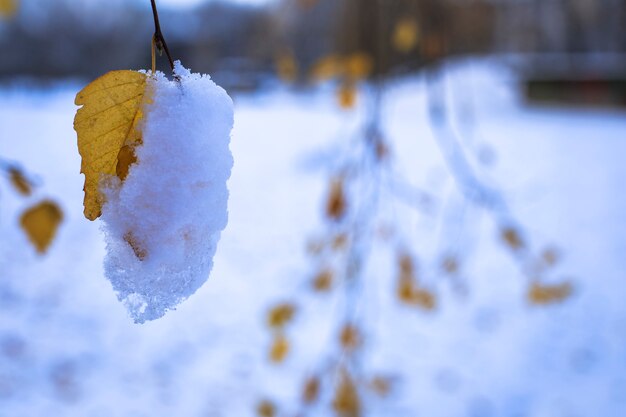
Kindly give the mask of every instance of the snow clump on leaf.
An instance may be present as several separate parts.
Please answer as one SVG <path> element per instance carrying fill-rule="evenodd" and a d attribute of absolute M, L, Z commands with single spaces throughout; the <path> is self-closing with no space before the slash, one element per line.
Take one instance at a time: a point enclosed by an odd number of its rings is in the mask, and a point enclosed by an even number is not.
<path fill-rule="evenodd" d="M 230 133 L 233 126 L 233 106 L 230 97 L 206 75 L 192 74 L 177 61 L 175 69 L 176 80 L 171 81 L 159 72 L 147 78 L 146 94 L 150 96 L 143 107 L 143 118 L 139 127 L 142 137 L 141 142 L 134 150 L 136 159 L 123 180 L 115 176 L 109 176 L 101 181 L 101 190 L 105 197 L 101 216 L 106 237 L 107 253 L 105 260 L 105 272 L 119 298 L 137 323 L 159 318 L 195 292 L 208 278 L 219 238 L 227 223 L 227 208 L 228 192 L 226 181 L 230 176 L 233 160 L 229 149 Z"/>

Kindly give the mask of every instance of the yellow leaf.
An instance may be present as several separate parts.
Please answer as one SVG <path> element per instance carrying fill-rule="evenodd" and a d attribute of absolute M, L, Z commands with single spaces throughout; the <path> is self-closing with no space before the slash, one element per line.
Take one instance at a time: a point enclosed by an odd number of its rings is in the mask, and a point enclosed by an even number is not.
<path fill-rule="evenodd" d="M 344 350 L 348 352 L 352 352 L 361 346 L 363 342 L 363 338 L 359 330 L 355 325 L 351 324 L 345 324 L 340 333 L 340 343 Z"/>
<path fill-rule="evenodd" d="M 340 233 L 336 235 L 335 235 L 331 243 L 331 246 L 333 250 L 341 250 L 346 248 L 349 242 L 348 234 L 344 233 Z"/>
<path fill-rule="evenodd" d="M 314 64 L 311 70 L 310 74 L 312 79 L 316 81 L 322 81 L 330 79 L 339 75 L 342 71 L 342 60 L 336 55 L 331 54 L 321 58 Z"/>
<path fill-rule="evenodd" d="M 267 320 L 269 327 L 274 328 L 281 328 L 285 326 L 289 321 L 291 321 L 295 313 L 295 306 L 291 304 L 287 303 L 283 303 L 277 305 L 270 310 L 268 314 Z"/>
<path fill-rule="evenodd" d="M 319 377 L 313 376 L 308 378 L 305 382 L 302 394 L 302 399 L 304 403 L 309 404 L 313 403 L 318 399 L 320 390 L 320 382 Z"/>
<path fill-rule="evenodd" d="M 339 104 L 342 108 L 347 109 L 353 108 L 356 103 L 357 95 L 357 88 L 354 82 L 342 82 L 337 92 L 337 96 Z"/>
<path fill-rule="evenodd" d="M 312 286 L 315 291 L 322 292 L 327 291 L 331 288 L 333 281 L 333 271 L 329 269 L 321 269 L 318 273 L 313 279 Z"/>
<path fill-rule="evenodd" d="M 339 177 L 331 180 L 329 193 L 327 198 L 326 207 L 326 216 L 330 219 L 337 221 L 339 221 L 343 218 L 347 211 L 347 201 L 344 190 L 343 178 Z"/>
<path fill-rule="evenodd" d="M 298 72 L 298 66 L 294 56 L 291 52 L 283 52 L 276 57 L 275 62 L 276 70 L 279 78 L 285 82 L 292 82 L 296 80 Z"/>
<path fill-rule="evenodd" d="M 344 68 L 347 76 L 353 80 L 363 79 L 370 75 L 373 69 L 373 63 L 372 58 L 367 54 L 362 52 L 359 52 L 348 55 L 344 60 Z"/>
<path fill-rule="evenodd" d="M 31 194 L 32 190 L 32 185 L 28 179 L 24 175 L 21 171 L 15 168 L 9 168 L 9 178 L 11 183 L 18 193 L 27 196 Z"/>
<path fill-rule="evenodd" d="M 501 237 L 504 243 L 511 249 L 515 251 L 523 249 L 525 245 L 520 234 L 518 230 L 512 227 L 506 227 L 501 230 Z"/>
<path fill-rule="evenodd" d="M 359 417 L 361 414 L 361 403 L 356 385 L 348 373 L 344 370 L 342 370 L 340 381 L 336 389 L 332 405 L 337 414 L 342 417 Z"/>
<path fill-rule="evenodd" d="M 57 228 L 63 218 L 63 214 L 59 207 L 52 201 L 46 200 L 31 208 L 24 212 L 20 219 L 21 226 L 25 231 L 27 235 L 39 253 L 44 253 L 47 249 L 55 236 Z"/>
<path fill-rule="evenodd" d="M 424 289 L 416 289 L 412 295 L 412 303 L 416 306 L 420 307 L 425 310 L 434 310 L 436 306 L 436 298 L 434 294 L 428 290 Z"/>
<path fill-rule="evenodd" d="M 405 18 L 399 21 L 398 21 L 394 28 L 392 40 L 392 43 L 395 49 L 403 53 L 407 53 L 414 49 L 418 40 L 418 26 L 416 21 L 412 18 Z"/>
<path fill-rule="evenodd" d="M 257 415 L 261 417 L 274 417 L 276 414 L 276 409 L 275 405 L 271 402 L 267 400 L 262 400 L 257 406 Z"/>
<path fill-rule="evenodd" d="M 149 94 L 146 94 L 147 75 L 135 71 L 123 70 L 121 71 L 112 71 L 95 80 L 78 93 L 75 100 L 76 105 L 83 106 L 77 111 L 74 121 L 74 127 L 78 136 L 78 149 L 82 158 L 81 171 L 85 176 L 84 214 L 87 219 L 94 220 L 100 216 L 104 198 L 98 187 L 103 177 L 116 175 L 123 180 L 128 172 L 129 166 L 136 160 L 133 149 L 142 142 L 141 133 L 138 126 L 143 116 L 143 106 L 149 99 Z"/>
<path fill-rule="evenodd" d="M 18 1 L 16 0 L 0 0 L 0 17 L 10 17 L 14 16 L 17 12 L 18 6 Z"/>
<path fill-rule="evenodd" d="M 284 335 L 279 333 L 275 337 L 272 343 L 269 356 L 271 361 L 277 363 L 283 362 L 289 352 L 290 347 L 289 342 Z"/>
<path fill-rule="evenodd" d="M 570 297 L 573 291 L 573 287 L 571 283 L 567 281 L 557 284 L 549 285 L 536 282 L 532 283 L 528 291 L 527 296 L 530 303 L 538 305 L 546 305 L 561 302 Z"/>

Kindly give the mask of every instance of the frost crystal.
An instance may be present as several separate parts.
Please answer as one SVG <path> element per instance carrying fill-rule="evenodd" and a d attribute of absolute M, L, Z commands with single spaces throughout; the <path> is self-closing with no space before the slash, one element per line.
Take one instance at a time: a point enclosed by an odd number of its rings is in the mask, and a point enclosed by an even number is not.
<path fill-rule="evenodd" d="M 227 205 L 228 193 L 226 182 L 230 175 L 233 161 L 229 148 L 230 134 L 233 124 L 233 106 L 230 97 L 206 75 L 192 74 L 177 61 L 175 71 L 179 81 L 169 81 L 161 72 L 149 78 L 148 85 L 152 99 L 144 108 L 144 120 L 142 126 L 143 144 L 136 149 L 137 163 L 132 165 L 126 179 L 121 183 L 115 178 L 109 178 L 104 190 L 107 200 L 102 211 L 108 253 L 105 260 L 105 272 L 119 298 L 137 323 L 157 319 L 195 292 L 207 279 L 213 264 L 213 258 L 220 235 L 227 223 Z"/>

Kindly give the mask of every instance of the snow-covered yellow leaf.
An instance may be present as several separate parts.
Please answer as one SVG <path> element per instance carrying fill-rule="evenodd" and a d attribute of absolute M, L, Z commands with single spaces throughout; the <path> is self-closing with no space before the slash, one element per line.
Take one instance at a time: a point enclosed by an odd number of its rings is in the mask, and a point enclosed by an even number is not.
<path fill-rule="evenodd" d="M 47 249 L 55 236 L 58 226 L 63 218 L 63 213 L 56 203 L 46 200 L 27 210 L 23 213 L 20 219 L 21 226 L 39 253 L 44 253 Z"/>
<path fill-rule="evenodd" d="M 11 17 L 17 13 L 18 5 L 18 1 L 16 0 L 0 0 L 0 17 Z"/>
<path fill-rule="evenodd" d="M 392 40 L 392 43 L 395 49 L 403 53 L 407 53 L 414 49 L 418 40 L 418 26 L 416 21 L 411 18 L 406 18 L 397 22 L 394 28 Z"/>
<path fill-rule="evenodd" d="M 136 71 L 123 70 L 112 71 L 95 80 L 78 93 L 75 100 L 76 105 L 83 106 L 77 111 L 74 121 L 74 127 L 78 136 L 78 149 L 82 158 L 81 172 L 85 174 L 85 184 L 84 213 L 86 218 L 93 220 L 100 216 L 104 198 L 99 189 L 100 182 L 103 177 L 116 175 L 123 180 L 128 172 L 129 165 L 135 161 L 133 150 L 142 140 L 138 125 L 143 116 L 142 106 L 149 98 L 146 93 L 147 75 Z"/>

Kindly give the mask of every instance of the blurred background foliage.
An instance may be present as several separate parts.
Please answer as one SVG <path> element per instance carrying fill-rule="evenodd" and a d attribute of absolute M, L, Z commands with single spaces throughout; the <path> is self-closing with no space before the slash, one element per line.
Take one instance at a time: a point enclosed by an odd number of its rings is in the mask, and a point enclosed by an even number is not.
<path fill-rule="evenodd" d="M 595 60 L 583 57 L 600 53 L 620 54 L 626 51 L 626 4 L 621 0 L 392 0 L 277 0 L 259 4 L 214 1 L 183 8 L 161 6 L 161 17 L 168 42 L 174 55 L 196 71 L 211 73 L 217 81 L 228 89 L 247 90 L 259 88 L 276 69 L 289 79 L 305 82 L 310 71 L 322 57 L 363 53 L 372 59 L 374 76 L 393 75 L 414 71 L 447 57 L 493 53 L 568 54 L 570 60 L 560 60 L 556 67 L 545 59 L 531 61 L 528 70 L 542 78 L 560 79 L 574 72 L 578 78 L 600 78 L 623 81 L 624 61 L 620 58 Z M 128 68 L 133 69 L 146 68 L 150 60 L 149 38 L 152 32 L 152 22 L 147 1 L 11 0 L 2 0 L 3 18 L 0 22 L 0 47 L 4 54 L 0 62 L 0 78 L 29 77 L 45 80 L 62 77 L 78 77 L 92 78 L 112 69 Z M 296 65 L 284 62 L 277 64 L 279 57 L 292 56 Z"/>

